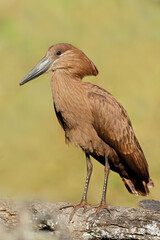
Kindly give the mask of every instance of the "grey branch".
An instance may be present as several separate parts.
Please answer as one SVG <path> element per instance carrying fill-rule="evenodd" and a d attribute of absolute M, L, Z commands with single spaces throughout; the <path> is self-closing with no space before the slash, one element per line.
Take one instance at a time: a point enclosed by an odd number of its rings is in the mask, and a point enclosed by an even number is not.
<path fill-rule="evenodd" d="M 110 207 L 110 212 L 105 210 L 101 211 L 95 219 L 95 209 L 83 213 L 83 209 L 79 209 L 74 216 L 71 222 L 69 222 L 69 216 L 73 208 L 69 208 L 61 210 L 58 209 L 66 203 L 55 203 L 39 200 L 35 200 L 22 203 L 18 203 L 8 200 L 0 200 L 0 240 L 63 240 L 100 239 L 126 239 L 149 240 L 160 239 L 160 211 L 139 208 L 119 207 Z M 140 203 L 142 207 L 148 207 L 148 202 L 144 201 Z M 154 201 L 151 201 L 150 207 L 154 209 Z"/>

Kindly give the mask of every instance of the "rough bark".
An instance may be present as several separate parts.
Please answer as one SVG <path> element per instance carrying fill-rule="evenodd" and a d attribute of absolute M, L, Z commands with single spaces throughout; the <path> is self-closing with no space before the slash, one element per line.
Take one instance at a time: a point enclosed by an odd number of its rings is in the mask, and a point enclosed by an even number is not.
<path fill-rule="evenodd" d="M 143 240 L 141 239 L 149 240 L 160 239 L 160 211 L 157 211 L 145 209 L 124 207 L 110 207 L 110 212 L 105 210 L 101 211 L 97 217 L 94 216 L 95 211 L 94 209 L 83 213 L 83 209 L 79 209 L 70 223 L 69 220 L 69 216 L 73 208 L 69 208 L 61 210 L 58 209 L 66 203 L 53 203 L 40 200 L 35 200 L 24 203 L 18 203 L 8 200 L 0 200 L 0 240 L 44 240 L 61 239 L 65 240 L 72 239 L 70 240 L 93 239 L 134 239 Z M 141 202 L 141 206 L 146 207 L 147 202 Z M 154 209 L 153 200 L 150 208 Z"/>

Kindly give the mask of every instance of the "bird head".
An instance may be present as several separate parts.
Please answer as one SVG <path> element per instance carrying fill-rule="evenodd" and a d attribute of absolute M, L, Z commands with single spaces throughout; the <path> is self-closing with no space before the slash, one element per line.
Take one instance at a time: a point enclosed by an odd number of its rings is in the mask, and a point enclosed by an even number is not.
<path fill-rule="evenodd" d="M 75 47 L 69 44 L 63 43 L 59 44 L 57 44 L 50 47 L 46 53 L 45 57 L 42 58 L 39 62 L 23 79 L 20 83 L 20 85 L 22 85 L 31 80 L 36 78 L 44 73 L 47 73 L 51 71 L 54 72 L 61 70 L 66 72 L 68 74 L 77 79 L 81 79 L 86 76 L 88 75 L 92 75 L 96 76 L 98 73 L 98 71 L 96 67 L 93 63 L 82 51 Z"/>

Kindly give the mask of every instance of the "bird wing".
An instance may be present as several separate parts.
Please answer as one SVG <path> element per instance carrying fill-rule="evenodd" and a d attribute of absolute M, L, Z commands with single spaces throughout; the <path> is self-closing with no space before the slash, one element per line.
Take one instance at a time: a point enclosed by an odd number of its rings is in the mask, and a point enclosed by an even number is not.
<path fill-rule="evenodd" d="M 129 118 L 126 111 L 120 103 L 109 93 L 103 89 L 95 85 L 88 85 L 88 98 L 90 102 L 94 121 L 93 125 L 99 136 L 105 142 L 112 147 L 125 162 L 133 172 L 143 179 L 149 179 L 148 166 L 145 157 L 141 148 L 135 135 Z"/>

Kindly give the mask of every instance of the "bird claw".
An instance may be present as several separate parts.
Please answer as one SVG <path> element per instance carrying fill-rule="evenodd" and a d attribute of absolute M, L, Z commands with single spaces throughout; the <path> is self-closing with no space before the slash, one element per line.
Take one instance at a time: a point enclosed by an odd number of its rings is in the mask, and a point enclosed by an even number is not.
<path fill-rule="evenodd" d="M 103 203 L 97 204 L 99 205 L 94 205 L 88 208 L 86 211 L 88 211 L 94 208 L 96 208 L 96 212 L 94 214 L 94 218 L 96 218 L 96 217 L 99 213 L 100 211 L 105 209 L 110 213 L 111 213 L 109 208 L 107 204 L 102 202 Z"/>
<path fill-rule="evenodd" d="M 74 215 L 79 208 L 83 208 L 83 213 L 85 213 L 88 209 L 87 210 L 88 206 L 92 206 L 86 202 L 88 201 L 82 200 L 80 203 L 76 204 L 69 204 L 61 207 L 60 210 L 67 208 L 72 207 L 74 208 L 70 215 L 69 220 L 70 221 L 71 221 Z"/>

